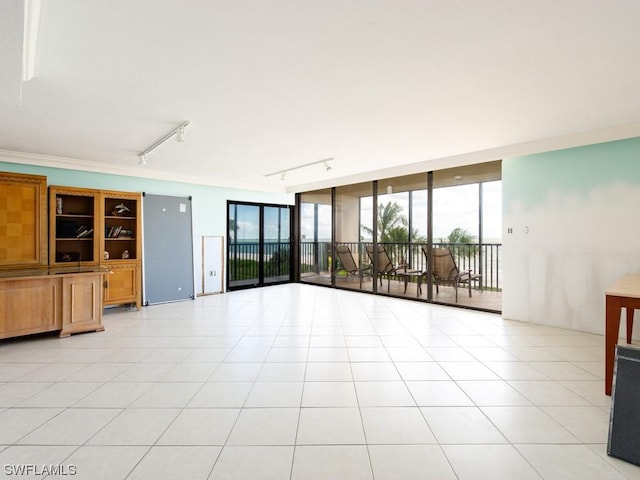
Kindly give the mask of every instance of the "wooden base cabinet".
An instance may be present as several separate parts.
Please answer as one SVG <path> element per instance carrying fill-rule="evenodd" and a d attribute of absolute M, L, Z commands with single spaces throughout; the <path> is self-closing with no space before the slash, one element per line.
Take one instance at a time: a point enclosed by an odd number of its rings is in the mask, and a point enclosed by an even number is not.
<path fill-rule="evenodd" d="M 103 274 L 70 275 L 63 275 L 62 280 L 62 328 L 59 337 L 67 337 L 71 334 L 90 331 L 103 331 L 102 318 L 103 304 L 102 300 Z"/>
<path fill-rule="evenodd" d="M 24 270 L 13 272 L 5 271 L 0 279 L 0 339 L 45 332 L 60 331 L 60 336 L 65 337 L 75 333 L 104 330 L 102 323 L 102 286 L 104 273 L 100 271 L 79 272 L 31 271 Z"/>
<path fill-rule="evenodd" d="M 139 311 L 141 307 L 141 272 L 139 263 L 127 264 L 116 264 L 112 262 L 108 266 L 108 272 L 105 279 L 104 302 L 105 305 L 135 304 Z"/>
<path fill-rule="evenodd" d="M 56 277 L 30 277 L 26 278 L 0 278 L 0 338 L 7 338 L 24 335 L 60 330 L 62 325 L 61 279 Z"/>

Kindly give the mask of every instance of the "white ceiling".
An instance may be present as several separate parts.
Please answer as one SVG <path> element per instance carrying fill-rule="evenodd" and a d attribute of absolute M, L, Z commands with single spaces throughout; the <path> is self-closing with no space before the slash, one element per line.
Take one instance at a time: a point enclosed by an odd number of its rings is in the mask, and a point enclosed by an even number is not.
<path fill-rule="evenodd" d="M 21 103 L 5 95 L 0 102 L 0 157 L 94 170 L 276 191 L 292 191 L 376 177 L 385 172 L 413 173 L 435 167 L 492 160 L 502 156 L 640 135 L 640 1 L 634 0 L 58 0 L 43 1 L 34 78 L 23 84 Z M 184 143 L 167 142 L 154 151 L 144 167 L 138 165 L 138 154 L 185 120 L 191 121 Z M 330 157 L 334 158 L 331 172 L 318 165 L 291 171 L 285 181 L 266 174 Z M 0 48 L 0 61 L 15 59 L 15 49 Z"/>

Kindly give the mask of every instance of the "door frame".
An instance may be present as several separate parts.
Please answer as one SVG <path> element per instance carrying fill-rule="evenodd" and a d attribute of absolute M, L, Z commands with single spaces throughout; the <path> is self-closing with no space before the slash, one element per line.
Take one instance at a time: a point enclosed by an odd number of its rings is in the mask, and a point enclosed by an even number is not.
<path fill-rule="evenodd" d="M 293 256 L 294 210 L 294 206 L 283 204 L 263 203 L 231 200 L 227 200 L 226 217 L 226 233 L 227 237 L 226 248 L 226 266 L 225 277 L 226 291 L 239 290 L 288 283 L 293 281 L 294 274 L 293 270 L 294 260 Z M 258 277 L 255 282 L 242 285 L 231 285 L 230 274 L 230 261 L 232 246 L 230 231 L 230 207 L 233 205 L 240 205 L 244 206 L 257 207 L 259 211 L 258 268 Z M 281 208 L 289 210 L 289 228 L 288 232 L 289 236 L 289 276 L 287 280 L 271 282 L 265 282 L 264 253 L 264 246 L 265 242 L 264 235 L 264 212 L 265 208 Z"/>

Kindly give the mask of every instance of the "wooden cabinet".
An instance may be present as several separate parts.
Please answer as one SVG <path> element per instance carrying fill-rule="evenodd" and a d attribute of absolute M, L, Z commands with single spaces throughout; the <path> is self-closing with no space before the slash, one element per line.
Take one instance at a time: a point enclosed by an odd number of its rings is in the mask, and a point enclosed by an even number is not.
<path fill-rule="evenodd" d="M 104 301 L 105 305 L 113 305 L 129 303 L 134 303 L 139 311 L 141 304 L 141 278 L 140 263 L 112 263 L 108 267 L 108 273 L 105 280 L 105 286 Z"/>
<path fill-rule="evenodd" d="M 0 324 L 0 338 L 7 338 L 16 336 L 60 330 L 62 323 L 62 315 L 60 297 L 60 283 L 61 279 L 53 277 L 18 277 L 0 278 Z"/>
<path fill-rule="evenodd" d="M 59 331 L 62 338 L 74 333 L 105 330 L 102 324 L 102 286 L 104 273 L 98 269 L 85 271 L 64 271 L 43 269 L 31 271 L 25 269 L 17 271 L 4 271 L 0 277 L 0 339 L 46 332 Z"/>
<path fill-rule="evenodd" d="M 100 245 L 101 257 L 100 264 L 108 269 L 109 273 L 106 279 L 104 297 L 105 305 L 112 305 L 130 303 L 135 304 L 137 309 L 141 309 L 141 259 L 141 195 L 136 193 L 113 191 L 100 191 L 100 211 L 101 227 L 103 232 Z"/>
<path fill-rule="evenodd" d="M 90 189 L 72 188 L 51 186 L 49 190 L 49 208 L 50 212 L 49 227 L 49 262 L 50 266 L 77 265 L 95 265 L 98 261 L 98 238 L 97 205 L 98 192 Z"/>
<path fill-rule="evenodd" d="M 88 274 L 67 274 L 62 276 L 62 328 L 60 332 L 60 337 L 65 337 L 75 333 L 91 331 L 103 331 L 102 318 L 102 310 L 103 280 L 104 272 Z"/>
<path fill-rule="evenodd" d="M 108 271 L 103 286 L 103 298 L 105 306 L 132 303 L 140 310 L 141 304 L 141 243 L 140 239 L 141 225 L 141 193 L 50 186 L 49 191 L 50 231 L 50 265 L 60 266 L 64 265 L 99 266 Z"/>
<path fill-rule="evenodd" d="M 101 192 L 102 224 L 104 231 L 102 249 L 103 247 L 103 261 L 126 260 L 139 260 L 139 239 L 140 195 L 133 193 L 128 194 L 121 192 Z"/>
<path fill-rule="evenodd" d="M 104 330 L 102 323 L 102 304 L 104 273 L 97 264 L 98 246 L 94 230 L 98 211 L 95 191 L 85 189 L 54 187 L 50 190 L 50 207 L 47 211 L 47 194 L 46 177 L 0 172 L 0 339 L 46 332 L 60 331 L 60 336 L 67 336 L 73 333 Z"/>
<path fill-rule="evenodd" d="M 47 220 L 46 177 L 42 176 L 0 172 L 0 268 L 30 268 L 47 264 Z"/>

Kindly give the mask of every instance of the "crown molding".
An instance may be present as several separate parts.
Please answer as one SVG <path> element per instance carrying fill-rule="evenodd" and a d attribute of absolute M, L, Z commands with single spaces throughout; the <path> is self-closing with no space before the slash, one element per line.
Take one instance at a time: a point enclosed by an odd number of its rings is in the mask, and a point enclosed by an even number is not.
<path fill-rule="evenodd" d="M 502 146 L 485 150 L 465 153 L 451 156 L 426 160 L 420 162 L 382 169 L 320 182 L 291 186 L 285 190 L 289 193 L 295 193 L 353 184 L 380 179 L 426 172 L 509 158 L 608 142 L 640 137 L 640 122 L 576 133 Z"/>
<path fill-rule="evenodd" d="M 127 166 L 56 156 L 5 150 L 0 150 L 0 162 L 45 167 L 123 176 L 200 185 L 224 188 L 277 193 L 287 193 L 284 187 L 258 185 L 224 179 L 213 179 L 197 175 L 183 174 L 152 169 L 147 166 Z"/>

